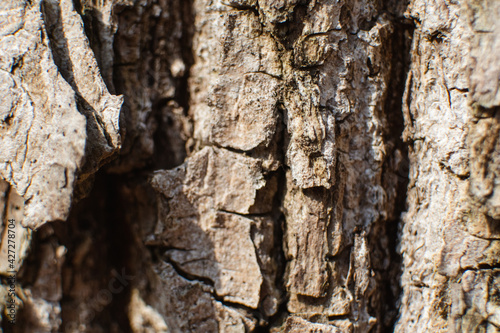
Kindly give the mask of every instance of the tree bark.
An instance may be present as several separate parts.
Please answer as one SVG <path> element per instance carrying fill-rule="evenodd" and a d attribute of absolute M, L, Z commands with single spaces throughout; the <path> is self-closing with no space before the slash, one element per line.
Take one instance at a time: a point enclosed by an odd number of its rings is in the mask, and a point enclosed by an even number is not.
<path fill-rule="evenodd" d="M 0 167 L 3 226 L 0 255 L 2 332 L 493 332 L 500 330 L 500 245 L 500 4 L 493 0 L 457 2 L 444 0 L 381 1 L 223 0 L 19 0 L 0 3 L 1 98 L 0 115 Z M 15 269 L 16 323 L 12 324 L 8 304 L 11 270 Z M 15 264 L 8 265 L 10 221 L 15 221 Z"/>
<path fill-rule="evenodd" d="M 403 218 L 401 249 L 404 258 L 400 317 L 396 330 L 403 332 L 448 331 L 453 332 L 497 332 L 500 328 L 498 294 L 499 283 L 498 256 L 500 248 L 498 229 L 499 223 L 499 112 L 499 28 L 500 5 L 495 1 L 454 3 L 414 1 L 409 9 L 410 14 L 418 21 L 412 47 L 412 62 L 405 93 L 405 138 L 410 148 L 410 180 L 408 190 L 408 208 Z"/>

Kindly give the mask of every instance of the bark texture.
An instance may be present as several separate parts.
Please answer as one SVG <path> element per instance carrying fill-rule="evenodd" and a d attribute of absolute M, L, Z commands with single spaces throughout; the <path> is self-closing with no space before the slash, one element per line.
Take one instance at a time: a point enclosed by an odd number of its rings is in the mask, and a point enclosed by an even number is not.
<path fill-rule="evenodd" d="M 410 144 L 410 181 L 408 189 L 408 211 L 404 214 L 401 241 L 401 250 L 404 260 L 402 283 L 401 315 L 396 330 L 404 332 L 448 331 L 453 332 L 495 332 L 500 330 L 498 293 L 499 283 L 499 185 L 499 83 L 499 24 L 500 4 L 494 1 L 453 3 L 413 1 L 408 12 L 417 20 L 412 49 L 412 62 L 405 93 L 405 138 Z"/>
<path fill-rule="evenodd" d="M 7 324 L 7 310 L 2 302 L 2 330 L 6 332 L 353 332 L 495 332 L 500 330 L 500 245 L 500 6 L 495 0 L 458 2 L 443 0 L 382 1 L 372 0 L 187 0 L 18 0 L 0 3 L 0 91 L 2 103 L 0 107 L 0 207 L 4 221 L 0 251 L 0 274 L 7 275 L 7 219 L 16 219 L 18 323 Z M 6 297 L 9 285 L 4 279 L 0 291 Z"/>

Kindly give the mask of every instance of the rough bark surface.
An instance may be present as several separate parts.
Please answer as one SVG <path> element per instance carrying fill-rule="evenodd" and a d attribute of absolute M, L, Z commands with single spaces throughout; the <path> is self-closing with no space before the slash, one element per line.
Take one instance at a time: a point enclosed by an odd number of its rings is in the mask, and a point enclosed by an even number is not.
<path fill-rule="evenodd" d="M 7 220 L 16 219 L 17 324 L 9 325 L 6 304 L 2 303 L 2 330 L 6 332 L 419 332 L 495 332 L 500 330 L 499 284 L 500 232 L 500 6 L 495 0 L 459 2 L 443 0 L 382 1 L 372 0 L 187 0 L 18 0 L 0 2 L 0 164 L 0 208 L 3 220 L 0 248 L 0 275 L 8 276 Z M 7 298 L 8 282 L 3 278 L 0 294 Z"/>
<path fill-rule="evenodd" d="M 400 248 L 404 259 L 404 268 L 401 282 L 403 293 L 397 330 L 403 332 L 447 331 L 452 332 L 497 332 L 500 328 L 500 305 L 498 301 L 500 244 L 498 235 L 499 219 L 499 118 L 499 26 L 500 3 L 493 1 L 440 2 L 412 1 L 408 13 L 417 21 L 412 50 L 412 61 L 405 94 L 405 138 L 410 144 L 410 172 L 408 192 L 408 211 L 404 214 Z"/>
<path fill-rule="evenodd" d="M 2 98 L 1 175 L 25 200 L 24 226 L 35 228 L 48 221 L 63 220 L 67 218 L 72 200 L 74 187 L 78 180 L 83 181 L 97 169 L 120 145 L 120 137 L 118 133 L 118 116 L 122 101 L 121 97 L 110 95 L 99 73 L 99 68 L 84 33 L 81 17 L 73 8 L 73 2 L 69 1 L 42 2 L 10 1 L 2 2 L 1 72 Z"/>

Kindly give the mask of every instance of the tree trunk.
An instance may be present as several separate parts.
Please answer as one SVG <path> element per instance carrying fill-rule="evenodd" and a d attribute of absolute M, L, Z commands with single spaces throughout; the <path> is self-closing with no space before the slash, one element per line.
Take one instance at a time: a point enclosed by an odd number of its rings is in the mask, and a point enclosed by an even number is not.
<path fill-rule="evenodd" d="M 3 226 L 0 256 L 2 306 L 1 329 L 5 332 L 412 332 L 495 332 L 500 331 L 500 3 L 496 1 L 456 1 L 296 0 L 18 0 L 0 3 L 0 95 L 0 167 Z M 16 244 L 13 262 L 9 244 Z"/>

